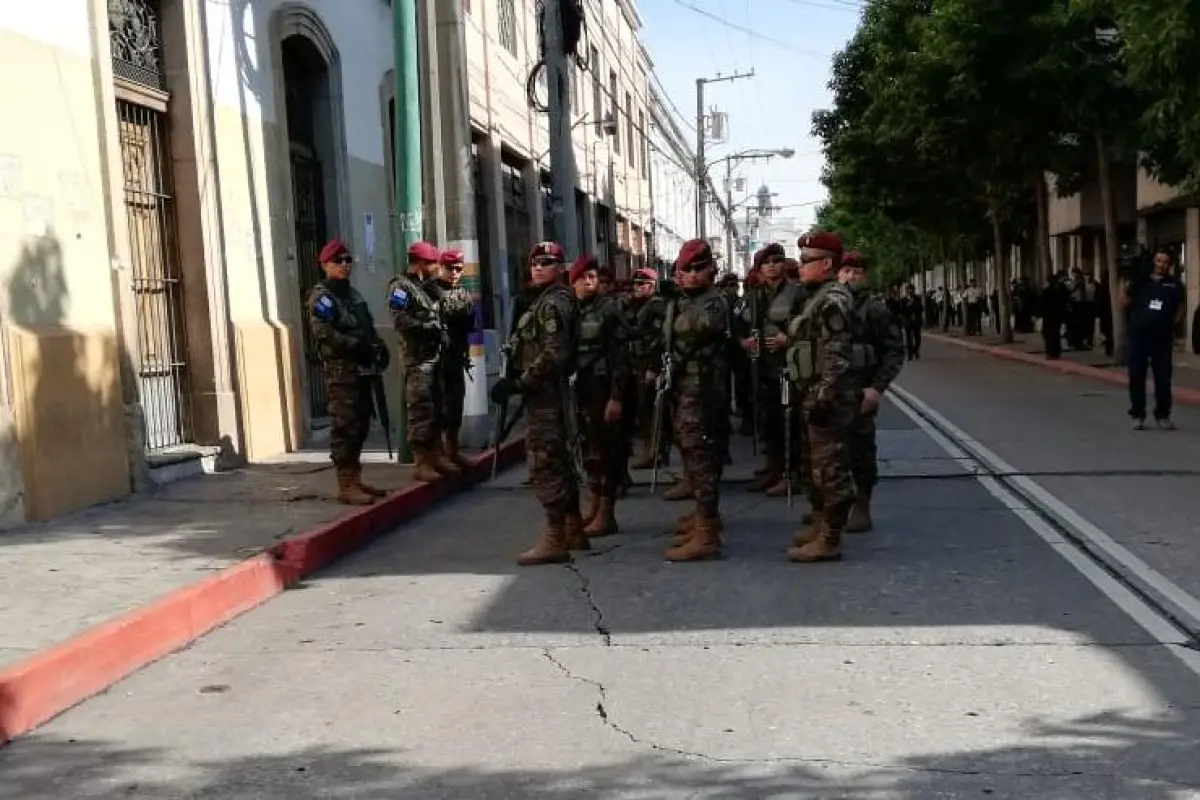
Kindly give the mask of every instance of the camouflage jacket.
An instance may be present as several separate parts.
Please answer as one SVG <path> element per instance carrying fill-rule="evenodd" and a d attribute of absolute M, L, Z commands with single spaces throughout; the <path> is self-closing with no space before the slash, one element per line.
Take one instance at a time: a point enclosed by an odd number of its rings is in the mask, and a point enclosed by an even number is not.
<path fill-rule="evenodd" d="M 882 393 L 887 389 L 899 374 L 904 364 L 904 343 L 902 330 L 899 322 L 879 295 L 864 289 L 853 292 L 855 305 L 853 318 L 852 379 L 861 388 L 871 387 Z"/>
<path fill-rule="evenodd" d="M 627 330 L 620 301 L 616 298 L 598 296 L 577 301 L 580 333 L 578 342 L 577 375 L 583 392 L 604 391 L 609 399 L 620 401 L 628 384 L 629 376 L 629 352 Z"/>
<path fill-rule="evenodd" d="M 466 365 L 469 361 L 470 335 L 475 327 L 475 308 L 471 293 L 462 286 L 454 287 L 440 284 L 440 317 L 449 341 L 443 359 L 456 365 Z"/>
<path fill-rule="evenodd" d="M 384 345 L 379 339 L 365 298 L 347 282 L 326 280 L 318 283 L 310 292 L 307 303 L 308 319 L 318 354 L 324 366 L 327 379 L 332 382 L 354 381 L 361 375 L 374 373 L 379 356 L 378 351 Z"/>
<path fill-rule="evenodd" d="M 633 367 L 640 372 L 656 369 L 658 365 L 654 360 L 656 352 L 661 352 L 661 340 L 668 302 L 667 298 L 660 295 L 654 295 L 639 303 L 630 303 L 636 315 L 630 345 Z"/>
<path fill-rule="evenodd" d="M 809 294 L 803 285 L 785 279 L 776 284 L 759 284 L 751 286 L 743 303 L 738 321 L 738 338 L 748 338 L 757 330 L 760 347 L 763 338 L 787 331 L 788 323 L 802 313 Z M 760 352 L 763 360 L 773 367 L 782 368 L 786 351 L 770 351 L 764 348 Z"/>
<path fill-rule="evenodd" d="M 670 301 L 663 325 L 663 336 L 659 352 L 666 351 L 672 356 L 675 373 L 672 377 L 676 388 L 703 387 L 724 392 L 728 381 L 729 342 L 732 336 L 732 314 L 726 297 L 718 288 L 711 287 L 695 294 L 684 294 Z"/>
<path fill-rule="evenodd" d="M 854 391 L 852 380 L 854 298 L 849 288 L 834 279 L 823 284 L 808 301 L 802 313 L 789 323 L 788 333 L 791 344 L 787 353 L 787 364 L 789 376 L 803 395 L 822 405 L 832 405 Z"/>
<path fill-rule="evenodd" d="M 441 290 L 436 281 L 419 279 L 408 275 L 401 275 L 392 280 L 388 288 L 388 303 L 394 326 L 398 334 L 405 362 L 410 365 L 433 362 L 439 358 L 447 343 L 446 333 L 442 323 L 440 306 Z"/>
<path fill-rule="evenodd" d="M 579 316 L 576 301 L 568 288 L 559 283 L 547 285 L 517 321 L 515 332 L 511 342 L 513 363 L 523 389 L 534 392 L 558 390 L 575 370 L 579 337 Z"/>

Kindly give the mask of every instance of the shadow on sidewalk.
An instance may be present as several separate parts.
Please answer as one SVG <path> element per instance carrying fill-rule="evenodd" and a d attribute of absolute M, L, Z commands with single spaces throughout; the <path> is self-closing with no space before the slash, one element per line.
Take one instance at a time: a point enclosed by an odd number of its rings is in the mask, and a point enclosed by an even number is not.
<path fill-rule="evenodd" d="M 65 740 L 38 735 L 0 752 L 0 776 L 6 793 L 22 800 L 56 800 L 65 796 L 97 800 L 254 797 L 260 800 L 402 800 L 406 798 L 543 798 L 547 800 L 634 797 L 650 800 L 690 797 L 729 800 L 776 797 L 798 800 L 859 799 L 923 800 L 935 796 L 1037 797 L 1058 800 L 1112 799 L 1173 800 L 1185 789 L 1200 787 L 1200 771 L 1195 762 L 1195 739 L 1176 720 L 1131 718 L 1112 711 L 1054 726 L 1030 719 L 1025 731 L 1037 744 L 915 756 L 887 764 L 841 762 L 813 752 L 756 761 L 722 761 L 719 754 L 678 754 L 655 742 L 642 743 L 645 755 L 618 757 L 603 765 L 554 769 L 436 769 L 420 766 L 401 750 L 312 747 L 279 754 L 181 762 L 167 750 L 121 748 L 100 740 Z M 614 746 L 636 747 L 614 731 Z M 609 760 L 597 752 L 590 761 Z"/>

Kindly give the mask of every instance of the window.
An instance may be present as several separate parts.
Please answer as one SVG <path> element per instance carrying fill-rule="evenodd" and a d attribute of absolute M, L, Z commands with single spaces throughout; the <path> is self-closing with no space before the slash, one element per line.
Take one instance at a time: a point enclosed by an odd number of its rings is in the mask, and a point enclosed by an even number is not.
<path fill-rule="evenodd" d="M 643 178 L 649 179 L 650 165 L 648 131 L 646 130 L 645 115 L 643 111 L 638 111 L 638 119 L 642 156 L 642 168 L 641 173 Z"/>
<path fill-rule="evenodd" d="M 626 102 L 627 139 L 628 147 L 628 164 L 632 167 L 636 167 L 636 150 L 634 144 L 637 140 L 635 137 L 635 121 L 633 112 L 632 95 L 628 91 L 625 96 Z"/>
<path fill-rule="evenodd" d="M 614 125 L 613 142 L 614 151 L 619 154 L 621 152 L 620 141 L 619 109 L 618 104 L 618 81 L 616 72 L 611 69 L 609 73 L 610 93 L 610 106 Z"/>
<path fill-rule="evenodd" d="M 527 212 L 523 175 L 519 168 L 506 162 L 501 164 L 503 201 L 505 207 L 522 212 Z"/>
<path fill-rule="evenodd" d="M 499 43 L 514 56 L 518 55 L 517 20 L 515 6 L 515 0 L 498 0 L 498 15 Z"/>

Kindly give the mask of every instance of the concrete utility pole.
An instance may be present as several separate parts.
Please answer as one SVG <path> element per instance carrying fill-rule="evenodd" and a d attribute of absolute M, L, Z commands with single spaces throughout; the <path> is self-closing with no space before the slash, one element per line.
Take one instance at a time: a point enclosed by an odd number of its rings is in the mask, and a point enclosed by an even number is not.
<path fill-rule="evenodd" d="M 443 219 L 446 248 L 461 250 L 464 255 L 463 284 L 476 301 L 475 322 L 470 338 L 471 377 L 466 382 L 462 428 L 459 433 L 465 445 L 483 444 L 489 436 L 489 408 L 481 299 L 480 246 L 477 236 L 476 210 L 471 164 L 471 143 L 463 5 L 461 0 L 439 0 L 434 6 L 435 37 L 431 65 L 437 78 L 438 114 L 432 136 L 434 163 L 442 169 L 437 181 L 441 188 L 439 212 Z"/>
<path fill-rule="evenodd" d="M 707 239 L 706 211 L 707 199 L 707 172 L 705 146 L 705 124 L 704 102 L 705 88 L 706 84 L 732 81 L 755 77 L 754 69 L 747 73 L 738 73 L 728 76 L 718 76 L 714 78 L 696 78 L 697 100 L 697 108 L 696 127 L 697 139 L 695 168 L 696 176 L 696 219 L 697 238 Z"/>
<path fill-rule="evenodd" d="M 567 56 L 564 50 L 563 23 L 558 2 L 548 2 L 543 5 L 545 41 L 544 54 L 548 93 L 551 174 L 552 178 L 552 209 L 555 237 L 565 250 L 569 260 L 580 255 L 579 224 L 575 211 L 575 193 L 576 171 L 573 145 Z"/>
<path fill-rule="evenodd" d="M 735 228 L 733 220 L 732 171 L 732 160 L 726 160 L 725 180 L 726 236 L 726 269 L 733 272 L 734 258 L 734 240 Z"/>
<path fill-rule="evenodd" d="M 419 67 L 416 0 L 393 0 L 394 68 L 395 193 L 394 211 L 396 223 L 392 235 L 394 268 L 399 272 L 407 262 L 407 248 L 422 237 L 423 229 L 421 115 L 419 84 Z M 407 441 L 406 402 L 402 370 L 397 370 L 400 377 L 400 409 L 394 420 L 397 436 L 398 460 L 402 463 L 412 462 L 412 453 Z"/>

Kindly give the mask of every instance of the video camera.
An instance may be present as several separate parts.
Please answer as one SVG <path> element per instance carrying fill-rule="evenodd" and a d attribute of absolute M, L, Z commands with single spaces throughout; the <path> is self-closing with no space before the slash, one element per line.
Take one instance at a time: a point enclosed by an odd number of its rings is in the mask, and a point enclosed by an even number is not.
<path fill-rule="evenodd" d="M 1153 270 L 1153 258 L 1151 253 L 1139 242 L 1120 244 L 1117 255 L 1117 272 L 1120 279 L 1127 282 L 1133 282 L 1149 276 Z"/>

